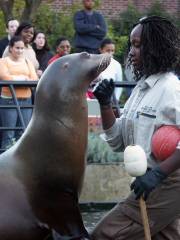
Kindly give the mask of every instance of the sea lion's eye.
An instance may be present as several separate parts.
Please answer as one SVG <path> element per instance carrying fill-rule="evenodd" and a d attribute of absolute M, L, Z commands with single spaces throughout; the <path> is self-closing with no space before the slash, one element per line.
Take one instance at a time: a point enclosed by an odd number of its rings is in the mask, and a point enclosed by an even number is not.
<path fill-rule="evenodd" d="M 65 68 L 65 69 L 69 67 L 69 63 L 67 61 L 65 64 L 64 62 L 63 68 Z"/>

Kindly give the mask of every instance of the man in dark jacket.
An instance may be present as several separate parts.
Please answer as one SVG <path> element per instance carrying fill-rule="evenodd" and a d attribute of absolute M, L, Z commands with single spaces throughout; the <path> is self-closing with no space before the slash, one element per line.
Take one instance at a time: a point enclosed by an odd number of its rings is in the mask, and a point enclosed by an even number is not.
<path fill-rule="evenodd" d="M 74 45 L 76 49 L 76 52 L 80 52 L 85 51 L 91 53 L 99 53 L 99 50 L 98 50 L 103 39 L 106 35 L 107 31 L 107 28 L 106 23 L 103 16 L 98 12 L 93 10 L 94 4 L 94 0 L 83 0 L 84 9 L 76 12 L 74 16 L 74 22 L 75 32 Z"/>
<path fill-rule="evenodd" d="M 17 19 L 9 19 L 6 25 L 6 31 L 8 34 L 8 35 L 0 40 L 0 57 L 2 57 L 4 51 L 8 44 L 9 44 L 9 40 L 11 39 L 14 34 L 16 30 L 19 25 L 19 23 Z"/>

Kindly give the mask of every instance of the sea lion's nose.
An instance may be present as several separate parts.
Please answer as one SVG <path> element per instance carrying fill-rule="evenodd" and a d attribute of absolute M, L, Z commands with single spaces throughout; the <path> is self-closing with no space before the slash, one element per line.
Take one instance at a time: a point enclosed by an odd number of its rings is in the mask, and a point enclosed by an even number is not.
<path fill-rule="evenodd" d="M 81 55 L 83 58 L 90 58 L 91 55 L 87 52 L 82 52 Z"/>

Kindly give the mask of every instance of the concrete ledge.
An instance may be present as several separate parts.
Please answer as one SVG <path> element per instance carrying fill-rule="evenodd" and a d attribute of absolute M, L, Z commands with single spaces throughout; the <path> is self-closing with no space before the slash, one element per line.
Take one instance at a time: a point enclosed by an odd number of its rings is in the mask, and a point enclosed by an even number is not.
<path fill-rule="evenodd" d="M 90 164 L 87 166 L 85 176 L 84 183 L 82 191 L 80 198 L 80 202 L 118 202 L 123 199 L 127 197 L 127 196 L 130 192 L 130 187 L 131 178 L 125 171 L 123 167 L 122 163 L 120 164 L 107 164 L 109 165 L 101 164 Z"/>

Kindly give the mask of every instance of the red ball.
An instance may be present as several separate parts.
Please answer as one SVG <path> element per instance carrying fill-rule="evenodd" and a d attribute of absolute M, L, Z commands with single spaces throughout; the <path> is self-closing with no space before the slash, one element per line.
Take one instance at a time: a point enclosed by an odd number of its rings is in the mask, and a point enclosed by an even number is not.
<path fill-rule="evenodd" d="M 174 126 L 162 126 L 156 131 L 155 132 L 152 137 L 151 148 L 152 153 L 153 153 L 157 160 L 163 161 L 172 155 L 176 148 L 178 143 L 180 140 L 180 130 L 178 129 Z"/>

